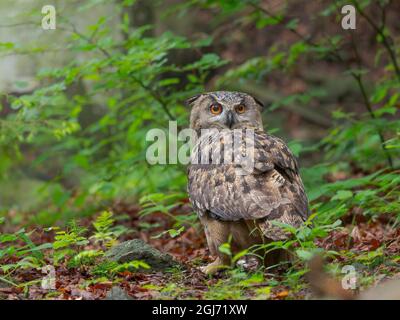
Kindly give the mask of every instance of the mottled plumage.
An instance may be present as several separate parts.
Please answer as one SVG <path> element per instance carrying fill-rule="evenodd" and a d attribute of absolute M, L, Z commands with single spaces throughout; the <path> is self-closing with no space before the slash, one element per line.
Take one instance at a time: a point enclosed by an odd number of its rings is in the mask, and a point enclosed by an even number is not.
<path fill-rule="evenodd" d="M 224 258 L 217 247 L 229 239 L 229 235 L 233 236 L 233 244 L 242 249 L 258 242 L 286 239 L 287 235 L 280 227 L 272 222 L 275 221 L 297 227 L 306 220 L 309 214 L 308 202 L 300 176 L 297 161 L 289 149 L 282 140 L 264 132 L 261 119 L 261 104 L 248 94 L 223 91 L 203 94 L 189 100 L 193 106 L 191 116 L 191 127 L 200 133 L 200 130 L 214 128 L 219 130 L 207 137 L 203 135 L 197 142 L 192 153 L 192 163 L 188 169 L 188 190 L 191 203 L 198 214 L 205 228 L 207 239 L 211 252 L 219 257 L 214 265 L 224 262 Z M 226 164 L 222 155 L 231 155 L 228 151 L 232 151 L 235 155 L 232 160 L 243 155 L 247 151 L 252 153 L 253 171 L 241 170 L 244 166 L 239 161 Z M 231 142 L 237 133 L 241 134 L 238 152 L 234 152 Z M 208 164 L 196 160 L 202 152 L 210 157 Z M 245 130 L 253 130 L 254 135 L 246 136 Z M 214 153 L 209 150 L 216 150 L 218 155 L 213 158 Z M 206 273 L 214 270 L 206 267 Z"/>

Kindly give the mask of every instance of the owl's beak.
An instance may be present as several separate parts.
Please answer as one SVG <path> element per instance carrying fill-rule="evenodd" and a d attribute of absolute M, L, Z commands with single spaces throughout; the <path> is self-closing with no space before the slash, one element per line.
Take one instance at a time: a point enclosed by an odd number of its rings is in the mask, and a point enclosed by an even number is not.
<path fill-rule="evenodd" d="M 232 111 L 228 111 L 226 117 L 226 123 L 225 123 L 227 127 L 231 128 L 232 126 L 235 122 L 235 120 L 234 115 Z"/>

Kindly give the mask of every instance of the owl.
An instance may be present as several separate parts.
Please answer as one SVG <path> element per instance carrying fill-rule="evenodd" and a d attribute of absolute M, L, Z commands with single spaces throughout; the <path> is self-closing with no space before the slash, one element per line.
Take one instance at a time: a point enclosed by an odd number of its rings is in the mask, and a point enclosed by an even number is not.
<path fill-rule="evenodd" d="M 210 253 L 216 257 L 215 261 L 202 268 L 203 273 L 212 274 L 230 263 L 230 257 L 219 250 L 222 244 L 229 243 L 233 252 L 241 251 L 257 245 L 288 238 L 287 225 L 297 228 L 306 220 L 310 213 L 306 194 L 300 175 L 297 161 L 285 143 L 280 139 L 264 131 L 261 114 L 263 106 L 258 100 L 248 94 L 239 92 L 219 91 L 200 94 L 188 99 L 187 104 L 191 106 L 190 125 L 197 134 L 198 138 L 193 148 L 191 162 L 188 167 L 188 192 L 190 201 L 199 218 L 204 229 Z M 275 264 L 288 256 L 283 251 L 265 255 L 264 264 Z M 247 152 L 251 161 L 235 161 Z M 248 163 L 253 164 L 249 168 Z"/>

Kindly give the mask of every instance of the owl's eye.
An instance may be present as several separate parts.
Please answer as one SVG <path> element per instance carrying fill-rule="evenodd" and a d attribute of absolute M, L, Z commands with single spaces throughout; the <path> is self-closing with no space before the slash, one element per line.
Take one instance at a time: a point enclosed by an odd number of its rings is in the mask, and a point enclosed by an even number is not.
<path fill-rule="evenodd" d="M 214 104 L 210 106 L 210 112 L 215 115 L 221 114 L 222 112 L 222 106 L 219 104 Z"/>
<path fill-rule="evenodd" d="M 245 106 L 243 105 L 237 105 L 239 106 L 235 106 L 237 107 L 235 108 L 236 112 L 240 114 L 245 112 Z"/>

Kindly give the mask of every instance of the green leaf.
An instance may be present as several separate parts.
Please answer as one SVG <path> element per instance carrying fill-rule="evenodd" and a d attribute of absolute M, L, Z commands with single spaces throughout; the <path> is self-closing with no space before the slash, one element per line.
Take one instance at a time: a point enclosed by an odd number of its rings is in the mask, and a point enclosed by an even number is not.
<path fill-rule="evenodd" d="M 177 230 L 175 229 L 170 229 L 168 230 L 169 234 L 172 237 L 170 238 L 174 238 L 180 235 L 185 229 L 185 227 L 183 226 Z"/>
<path fill-rule="evenodd" d="M 335 196 L 332 197 L 332 200 L 346 200 L 353 197 L 353 195 L 352 191 L 348 190 L 340 190 L 336 192 Z"/>
<path fill-rule="evenodd" d="M 296 157 L 299 157 L 300 154 L 303 149 L 303 147 L 301 143 L 293 141 L 292 141 L 288 143 L 289 148 Z"/>
<path fill-rule="evenodd" d="M 218 249 L 219 249 L 220 252 L 230 256 L 232 255 L 231 248 L 229 243 L 225 243 L 221 245 L 220 245 Z"/>
<path fill-rule="evenodd" d="M 308 261 L 312 259 L 314 255 L 315 254 L 311 251 L 301 249 L 297 249 L 299 250 L 296 250 L 296 253 L 299 258 L 304 261 Z"/>
<path fill-rule="evenodd" d="M 14 43 L 8 42 L 0 42 L 0 50 L 3 49 L 13 49 L 14 47 Z"/>

